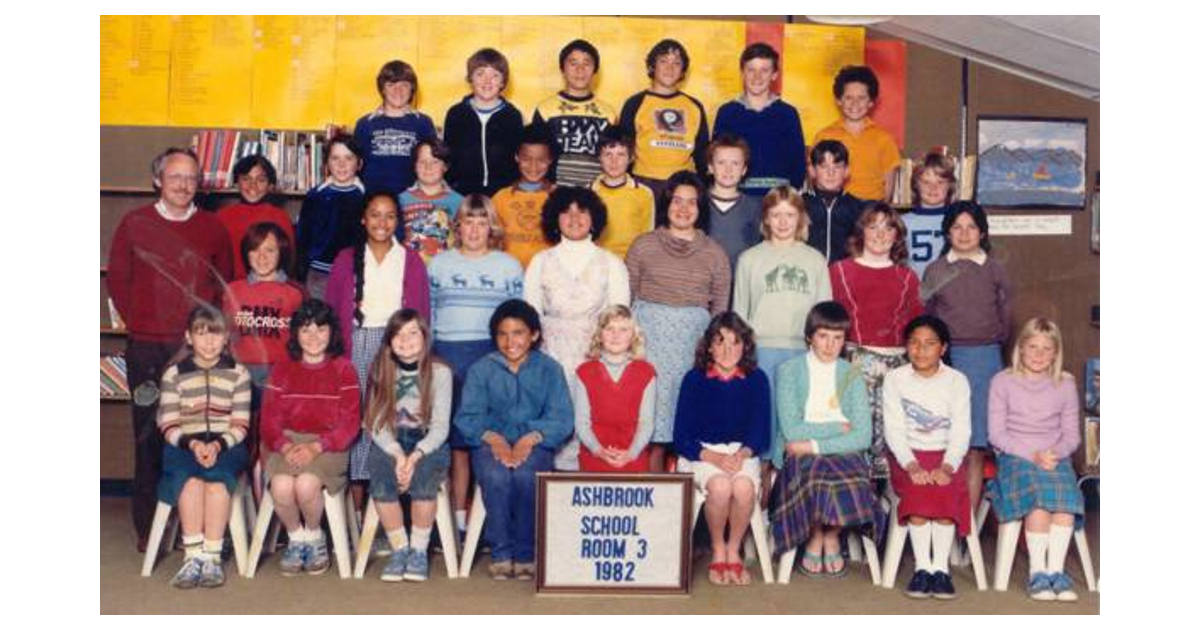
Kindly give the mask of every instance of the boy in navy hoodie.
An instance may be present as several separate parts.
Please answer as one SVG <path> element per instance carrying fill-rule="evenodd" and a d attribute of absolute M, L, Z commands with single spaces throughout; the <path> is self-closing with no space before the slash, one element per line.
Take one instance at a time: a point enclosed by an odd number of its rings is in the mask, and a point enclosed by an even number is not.
<path fill-rule="evenodd" d="M 518 178 L 517 165 L 513 158 L 517 151 L 523 126 L 523 119 L 520 111 L 502 96 L 509 74 L 508 62 L 503 54 L 493 48 L 484 48 L 473 54 L 467 61 L 467 79 L 473 92 L 447 111 L 443 132 L 444 141 L 451 149 L 450 168 L 446 178 L 452 188 L 464 196 L 474 193 L 480 193 L 490 196 L 503 187 L 512 183 Z"/>

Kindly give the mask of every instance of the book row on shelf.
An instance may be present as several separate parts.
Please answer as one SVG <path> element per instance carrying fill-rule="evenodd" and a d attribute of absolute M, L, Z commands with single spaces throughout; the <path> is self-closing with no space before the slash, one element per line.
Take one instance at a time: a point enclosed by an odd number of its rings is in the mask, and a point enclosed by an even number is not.
<path fill-rule="evenodd" d="M 235 185 L 233 169 L 239 159 L 253 155 L 263 155 L 276 167 L 278 183 L 277 188 L 280 192 L 305 192 L 321 181 L 326 138 L 342 130 L 331 124 L 324 131 L 205 129 L 193 135 L 191 147 L 199 158 L 202 173 L 200 185 L 201 189 L 226 189 Z"/>
<path fill-rule="evenodd" d="M 127 369 L 125 357 L 119 354 L 100 354 L 100 398 L 112 398 L 125 399 L 130 396 L 130 392 L 127 379 Z"/>

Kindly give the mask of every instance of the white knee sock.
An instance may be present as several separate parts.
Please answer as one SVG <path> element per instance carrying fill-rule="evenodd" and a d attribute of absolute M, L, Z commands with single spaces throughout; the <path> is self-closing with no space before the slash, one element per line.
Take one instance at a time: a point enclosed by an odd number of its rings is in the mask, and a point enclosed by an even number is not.
<path fill-rule="evenodd" d="M 921 525 L 910 525 L 908 526 L 917 570 L 931 571 L 931 541 L 932 531 L 930 522 L 927 522 Z"/>
<path fill-rule="evenodd" d="M 1065 560 L 1073 532 L 1073 527 L 1052 524 L 1049 531 L 1047 571 L 1051 573 L 1058 573 L 1063 572 Z"/>
<path fill-rule="evenodd" d="M 402 526 L 394 531 L 385 532 L 390 546 L 393 550 L 399 550 L 409 546 L 409 542 L 407 534 Z"/>
<path fill-rule="evenodd" d="M 950 551 L 955 539 L 955 526 L 953 523 L 949 524 L 942 524 L 934 522 L 932 524 L 933 570 L 949 573 L 949 559 Z"/>
<path fill-rule="evenodd" d="M 1029 552 L 1030 574 L 1031 576 L 1037 573 L 1045 573 L 1047 570 L 1047 560 L 1048 534 L 1044 532 L 1038 533 L 1025 530 L 1026 542 Z"/>
<path fill-rule="evenodd" d="M 413 549 L 419 552 L 425 552 L 428 547 L 432 530 L 432 527 L 422 528 L 414 525 L 412 529 L 412 545 Z"/>

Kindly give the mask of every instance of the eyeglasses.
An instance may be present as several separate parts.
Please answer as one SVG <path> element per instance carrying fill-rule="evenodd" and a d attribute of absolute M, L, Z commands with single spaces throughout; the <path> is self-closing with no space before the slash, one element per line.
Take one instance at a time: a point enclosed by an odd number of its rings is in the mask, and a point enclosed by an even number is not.
<path fill-rule="evenodd" d="M 200 178 L 196 175 L 174 173 L 162 176 L 162 180 L 167 183 L 175 185 L 181 184 L 188 185 L 196 185 Z"/>

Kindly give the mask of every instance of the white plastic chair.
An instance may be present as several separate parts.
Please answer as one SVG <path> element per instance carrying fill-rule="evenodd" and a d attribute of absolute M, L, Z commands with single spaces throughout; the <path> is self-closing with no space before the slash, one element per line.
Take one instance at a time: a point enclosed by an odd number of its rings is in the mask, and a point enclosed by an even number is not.
<path fill-rule="evenodd" d="M 481 535 L 486 513 L 480 486 L 477 483 L 474 487 L 474 496 L 467 523 L 467 529 L 461 561 L 457 576 L 463 578 L 468 578 L 470 574 L 479 539 Z"/>
<path fill-rule="evenodd" d="M 353 520 L 355 511 L 350 494 L 343 490 L 334 495 L 323 489 L 325 507 L 324 512 L 328 520 L 339 576 L 343 579 L 351 578 L 352 566 L 348 529 L 357 529 L 347 522 Z M 244 574 L 247 579 L 255 576 L 274 511 L 273 499 L 268 489 L 263 494 L 262 500 L 259 506 Z"/>
<path fill-rule="evenodd" d="M 450 502 L 447 481 L 440 485 L 436 501 L 436 524 L 441 541 L 448 578 L 453 579 L 458 577 L 457 539 Z M 357 579 L 363 579 L 371 554 L 371 547 L 379 525 L 379 518 L 374 499 L 369 499 L 361 530 L 361 535 L 358 541 L 353 575 Z"/>
<path fill-rule="evenodd" d="M 1009 580 L 1019 538 L 1024 530 L 1022 519 L 999 523 L 997 539 L 996 564 L 994 570 L 994 590 L 1001 592 L 1007 591 Z M 1073 537 L 1084 573 L 1086 585 L 1089 592 L 1096 592 L 1097 586 L 1085 529 L 1075 529 Z M 986 497 L 981 501 L 979 522 L 983 522 L 990 509 L 990 502 Z"/>
<path fill-rule="evenodd" d="M 753 509 L 750 520 L 750 527 L 754 544 L 753 548 L 755 551 L 761 567 L 763 583 L 770 584 L 774 581 L 766 521 L 757 496 L 753 500 Z M 705 499 L 700 489 L 694 485 L 692 528 L 695 528 Z M 753 554 L 747 552 L 745 557 L 748 561 L 753 559 Z M 743 538 L 743 545 L 747 541 Z"/>
<path fill-rule="evenodd" d="M 887 500 L 889 507 L 889 529 L 884 563 L 882 587 L 889 589 L 894 588 L 901 557 L 908 539 L 908 526 L 899 524 L 897 512 L 898 499 L 889 483 L 887 490 Z M 980 591 L 987 591 L 987 583 L 978 531 L 978 523 L 983 521 L 981 517 L 971 514 L 970 528 L 966 539 L 977 588 Z"/>
<path fill-rule="evenodd" d="M 165 543 L 168 553 L 174 542 L 177 528 L 177 519 L 170 519 L 174 507 L 160 500 L 157 505 L 143 561 L 141 573 L 142 577 L 148 577 L 152 574 L 160 548 Z M 238 574 L 244 573 L 247 556 L 247 522 L 244 507 L 244 502 L 247 490 L 245 475 L 240 477 L 231 500 L 231 508 L 228 527 L 234 548 L 235 561 Z M 171 520 L 170 534 L 163 537 Z"/>

